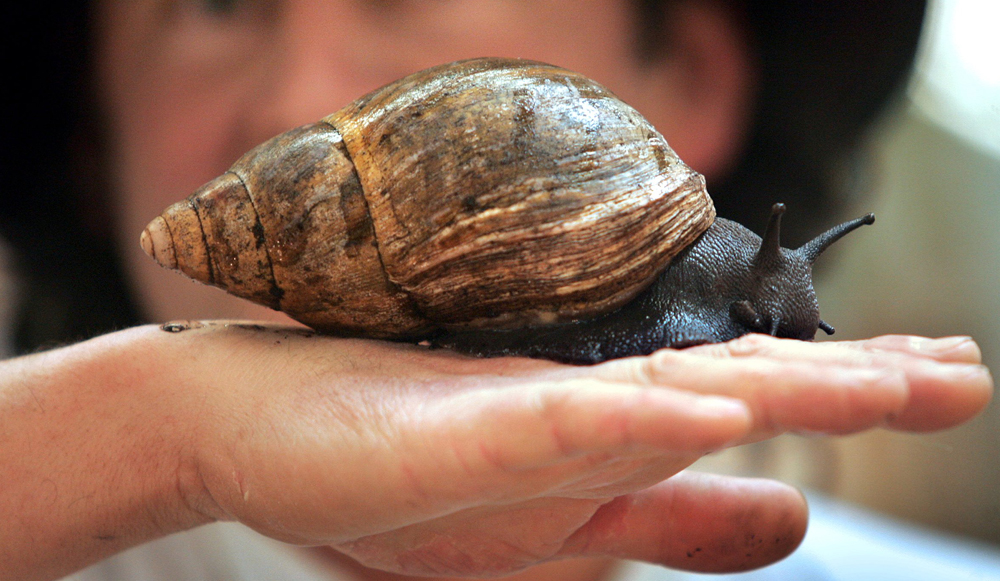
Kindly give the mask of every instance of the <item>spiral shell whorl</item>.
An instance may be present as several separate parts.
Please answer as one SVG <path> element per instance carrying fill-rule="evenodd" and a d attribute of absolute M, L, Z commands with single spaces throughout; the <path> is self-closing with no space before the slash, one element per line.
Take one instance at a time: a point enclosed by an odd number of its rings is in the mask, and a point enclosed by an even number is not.
<path fill-rule="evenodd" d="M 509 326 L 535 325 L 594 315 L 624 304 L 652 281 L 673 256 L 696 239 L 714 220 L 714 209 L 701 176 L 682 163 L 659 134 L 641 115 L 596 83 L 576 73 L 538 62 L 503 59 L 476 59 L 427 69 L 375 91 L 325 119 L 341 132 L 371 208 L 382 259 L 390 280 L 405 289 L 428 317 L 444 325 Z"/>
<path fill-rule="evenodd" d="M 231 170 L 241 176 L 254 200 L 277 285 L 283 290 L 280 310 L 317 329 L 387 337 L 415 335 L 432 327 L 416 309 L 409 296 L 388 280 L 383 269 L 367 203 L 353 164 L 347 155 L 339 131 L 322 122 L 292 130 L 249 152 Z"/>
<path fill-rule="evenodd" d="M 575 73 L 541 63 L 503 59 L 476 59 L 428 69 L 381 88 L 322 120 L 275 137 L 247 153 L 230 170 L 151 222 L 142 236 L 142 247 L 162 264 L 237 295 L 280 310 L 320 331 L 383 337 L 417 338 L 437 327 L 521 327 L 589 317 L 611 310 L 635 297 L 714 221 L 714 210 L 701 176 L 683 164 L 646 120 L 599 85 Z"/>
<path fill-rule="evenodd" d="M 389 337 L 415 335 L 431 327 L 416 311 L 408 296 L 388 281 L 382 269 L 367 207 L 352 164 L 344 153 L 340 134 L 323 122 L 292 130 L 268 141 L 244 155 L 229 171 L 204 186 L 187 199 L 171 206 L 148 226 L 142 237 L 143 248 L 165 267 L 176 269 L 195 279 L 286 313 L 311 327 L 347 333 Z"/>
<path fill-rule="evenodd" d="M 273 308 L 278 308 L 281 292 L 275 285 L 266 251 L 262 248 L 258 217 L 242 180 L 234 173 L 228 172 L 203 186 L 188 198 L 172 205 L 150 224 L 143 233 L 141 240 L 144 249 L 163 265 L 180 271 L 192 278 L 224 289 L 234 294 Z"/>

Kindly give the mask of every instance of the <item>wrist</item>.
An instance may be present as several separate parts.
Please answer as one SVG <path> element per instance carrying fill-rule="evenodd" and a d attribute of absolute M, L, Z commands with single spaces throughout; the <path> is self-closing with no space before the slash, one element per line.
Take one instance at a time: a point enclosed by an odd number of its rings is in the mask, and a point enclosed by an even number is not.
<path fill-rule="evenodd" d="M 189 455 L 191 427 L 183 402 L 162 378 L 171 356 L 155 333 L 155 326 L 123 331 L 72 346 L 5 362 L 0 379 L 0 433 L 5 444 L 0 452 L 0 463 L 11 487 L 0 501 L 0 512 L 13 527 L 0 527 L 0 553 L 16 566 L 0 574 L 0 578 L 37 579 L 58 577 L 137 544 L 211 521 L 210 517 L 191 506 L 190 499 L 197 496 L 197 467 Z"/>

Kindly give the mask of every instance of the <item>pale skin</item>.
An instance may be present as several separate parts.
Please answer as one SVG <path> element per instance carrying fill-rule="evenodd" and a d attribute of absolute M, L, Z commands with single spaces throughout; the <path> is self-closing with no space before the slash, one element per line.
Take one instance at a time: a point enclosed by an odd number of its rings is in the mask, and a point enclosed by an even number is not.
<path fill-rule="evenodd" d="M 804 500 L 794 489 L 768 481 L 676 474 L 706 452 L 791 431 L 845 433 L 879 426 L 915 431 L 948 428 L 976 414 L 988 401 L 993 385 L 972 340 L 884 337 L 863 342 L 814 344 L 752 336 L 726 344 L 623 360 L 585 369 L 523 359 L 476 360 L 418 347 L 304 336 L 288 326 L 262 330 L 218 323 L 173 334 L 150 325 L 4 363 L 0 405 L 5 490 L 0 507 L 8 526 L 0 528 L 2 579 L 52 579 L 132 545 L 218 519 L 238 520 L 269 536 L 298 544 L 329 545 L 365 564 L 401 573 L 448 575 L 509 573 L 537 563 L 572 557 L 628 557 L 699 570 L 720 571 L 757 567 L 787 555 L 800 542 L 808 518 Z M 748 531 L 769 541 L 757 549 L 731 548 Z M 600 571 L 604 561 L 582 561 L 576 565 Z"/>
<path fill-rule="evenodd" d="M 779 483 L 681 472 L 704 453 L 789 432 L 840 434 L 878 427 L 911 431 L 939 430 L 965 422 L 985 407 L 994 387 L 973 340 L 891 336 L 856 342 L 814 344 L 752 336 L 732 342 L 578 368 L 522 359 L 476 360 L 414 346 L 308 336 L 299 328 L 210 322 L 174 334 L 148 325 L 0 364 L 0 523 L 0 575 L 0 579 L 54 579 L 139 543 L 216 520 L 238 520 L 271 537 L 311 547 L 366 579 L 396 579 L 399 575 L 478 576 L 517 573 L 516 579 L 596 580 L 607 574 L 616 558 L 634 558 L 697 571 L 743 570 L 771 563 L 795 549 L 806 529 L 807 509 L 799 492 Z M 232 316 L 279 319 L 158 268 L 137 247 L 138 232 L 159 211 L 223 170 L 247 148 L 294 125 L 316 120 L 371 88 L 416 69 L 472 55 L 526 56 L 578 69 L 606 84 L 650 118 L 691 165 L 710 175 L 724 171 L 740 141 L 753 76 L 741 52 L 741 35 L 714 3 L 687 5 L 672 15 L 670 59 L 639 65 L 630 52 L 631 27 L 625 2 L 571 3 L 592 18 L 567 23 L 565 2 L 356 2 L 302 1 L 239 3 L 238 19 L 209 17 L 196 1 L 108 0 L 100 4 L 97 76 L 116 141 L 117 216 L 138 296 L 153 319 Z M 754 548 L 737 544 L 749 531 L 769 542 Z"/>

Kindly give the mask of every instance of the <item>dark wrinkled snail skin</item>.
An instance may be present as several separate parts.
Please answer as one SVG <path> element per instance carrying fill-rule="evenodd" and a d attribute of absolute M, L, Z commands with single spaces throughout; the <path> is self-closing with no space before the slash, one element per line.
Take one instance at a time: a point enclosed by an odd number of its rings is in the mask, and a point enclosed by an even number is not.
<path fill-rule="evenodd" d="M 591 364 L 617 358 L 649 354 L 663 347 L 682 348 L 702 344 L 723 342 L 752 333 L 812 341 L 818 328 L 832 334 L 833 328 L 821 321 L 811 277 L 812 264 L 821 252 L 838 239 L 857 228 L 875 222 L 873 213 L 841 224 L 796 250 L 779 247 L 780 218 L 785 206 L 777 204 L 763 239 L 736 222 L 718 218 L 698 240 L 678 255 L 654 283 L 631 302 L 613 312 L 590 319 L 550 327 L 509 330 L 475 330 L 444 333 L 431 339 L 431 344 L 478 356 L 523 356 L 579 364 Z"/>
<path fill-rule="evenodd" d="M 717 219 L 702 176 L 683 163 L 645 118 L 597 83 L 571 71 L 537 62 L 508 59 L 473 59 L 423 70 L 372 92 L 319 121 L 278 135 L 246 153 L 225 173 L 152 220 L 139 239 L 144 250 L 160 264 L 238 296 L 281 311 L 320 332 L 333 335 L 422 342 L 482 356 L 523 355 L 582 364 L 729 339 L 753 332 L 810 340 L 818 328 L 833 332 L 820 318 L 811 280 L 811 264 L 829 244 L 873 217 L 845 223 L 795 251 L 779 247 L 780 205 L 776 205 L 763 240 L 739 224 Z"/>

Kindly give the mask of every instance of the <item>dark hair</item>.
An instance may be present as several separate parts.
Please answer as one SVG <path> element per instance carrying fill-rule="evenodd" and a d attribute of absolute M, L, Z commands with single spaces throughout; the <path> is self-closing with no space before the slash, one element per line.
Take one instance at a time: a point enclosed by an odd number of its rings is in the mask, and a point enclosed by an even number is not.
<path fill-rule="evenodd" d="M 9 15 L 7 22 L 17 22 L 22 40 L 6 51 L 21 57 L 14 62 L 13 132 L 7 142 L 5 184 L 0 215 L 0 233 L 15 250 L 22 291 L 14 339 L 18 350 L 78 339 L 142 322 L 113 242 L 112 212 L 107 211 L 108 178 L 103 160 L 104 128 L 90 82 L 90 2 L 71 2 L 54 9 L 37 3 L 12 3 L 19 12 L 28 8 L 35 17 Z M 863 131 L 905 77 L 912 60 L 924 11 L 923 1 L 903 0 L 843 4 L 836 0 L 726 1 L 747 24 L 761 78 L 753 129 L 735 170 L 720 183 L 708 184 L 719 213 L 754 228 L 764 223 L 771 204 L 781 200 L 790 206 L 787 229 L 792 242 L 827 225 L 842 199 L 838 182 Z M 673 0 L 634 0 L 640 25 L 639 49 L 650 56 L 662 45 L 660 26 Z"/>
<path fill-rule="evenodd" d="M 91 37 L 91 2 L 68 2 L 54 7 L 40 3 L 8 5 L 6 22 L 19 24 L 7 41 L 14 45 L 5 53 L 13 56 L 13 105 L 8 117 L 12 132 L 6 146 L 3 198 L 0 208 L 0 233 L 13 249 L 19 289 L 13 340 L 17 352 L 77 340 L 141 322 L 112 238 L 111 212 L 106 211 L 108 185 L 107 164 L 103 162 L 104 132 L 90 83 Z"/>
<path fill-rule="evenodd" d="M 924 0 L 888 0 L 876 2 L 843 2 L 839 0 L 717 0 L 729 5 L 745 22 L 759 68 L 759 84 L 752 130 L 733 171 L 722 182 L 707 184 L 719 214 L 761 232 L 774 202 L 785 202 L 790 208 L 782 227 L 784 239 L 791 247 L 829 226 L 851 191 L 848 181 L 857 171 L 857 146 L 864 132 L 909 74 L 925 14 Z M 640 12 L 640 48 L 647 54 L 663 45 L 656 36 L 673 0 L 635 0 Z"/>

